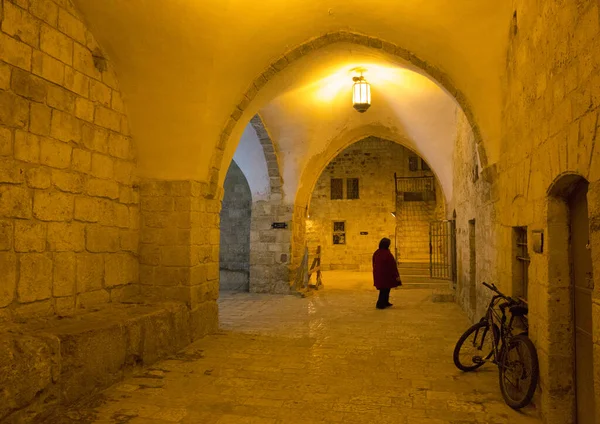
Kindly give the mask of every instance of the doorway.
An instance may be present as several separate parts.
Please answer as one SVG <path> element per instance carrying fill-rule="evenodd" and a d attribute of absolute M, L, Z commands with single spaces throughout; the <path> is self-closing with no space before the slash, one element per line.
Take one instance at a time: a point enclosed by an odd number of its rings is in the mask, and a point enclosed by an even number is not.
<path fill-rule="evenodd" d="M 592 293 L 594 288 L 591 251 L 589 241 L 589 222 L 587 197 L 588 185 L 587 181 L 580 181 L 575 187 L 573 193 L 568 197 L 570 237 L 570 260 L 573 303 L 574 328 L 574 353 L 576 411 L 578 424 L 594 424 L 595 398 L 594 388 L 592 314 Z"/>

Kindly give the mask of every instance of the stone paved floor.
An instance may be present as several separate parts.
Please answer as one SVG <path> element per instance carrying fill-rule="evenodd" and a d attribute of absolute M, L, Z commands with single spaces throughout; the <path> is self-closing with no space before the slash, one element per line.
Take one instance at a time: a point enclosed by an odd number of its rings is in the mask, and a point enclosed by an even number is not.
<path fill-rule="evenodd" d="M 392 291 L 391 300 L 395 306 L 383 311 L 374 309 L 376 292 L 371 286 L 368 275 L 355 273 L 330 273 L 325 276 L 326 289 L 309 298 L 276 295 L 222 294 L 220 302 L 221 331 L 196 342 L 174 357 L 155 364 L 144 375 L 129 379 L 108 389 L 92 405 L 71 411 L 71 418 L 94 423 L 204 423 L 208 424 L 381 423 L 419 424 L 470 423 L 537 423 L 532 407 L 523 414 L 514 412 L 503 403 L 498 387 L 496 369 L 490 364 L 477 373 L 465 374 L 455 369 L 451 359 L 454 343 L 469 323 L 456 304 L 430 302 L 431 290 L 403 289 Z"/>

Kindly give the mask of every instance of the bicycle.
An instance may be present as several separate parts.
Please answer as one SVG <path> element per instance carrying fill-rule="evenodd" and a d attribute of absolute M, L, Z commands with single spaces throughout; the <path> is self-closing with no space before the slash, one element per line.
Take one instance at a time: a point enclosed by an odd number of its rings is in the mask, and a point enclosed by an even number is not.
<path fill-rule="evenodd" d="M 523 301 L 514 299 L 501 293 L 494 284 L 488 284 L 484 282 L 483 285 L 495 293 L 490 302 L 485 315 L 480 321 L 469 328 L 459 339 L 454 350 L 453 359 L 456 367 L 465 372 L 474 371 L 489 361 L 499 367 L 499 383 L 501 392 L 506 403 L 515 410 L 523 408 L 531 402 L 538 383 L 538 377 L 539 365 L 535 346 L 528 336 L 527 305 Z M 518 333 L 515 323 L 517 317 L 524 327 Z M 510 318 L 507 324 L 507 308 L 510 313 Z M 467 353 L 463 355 L 463 348 L 467 348 Z M 471 336 L 473 340 L 465 343 Z"/>

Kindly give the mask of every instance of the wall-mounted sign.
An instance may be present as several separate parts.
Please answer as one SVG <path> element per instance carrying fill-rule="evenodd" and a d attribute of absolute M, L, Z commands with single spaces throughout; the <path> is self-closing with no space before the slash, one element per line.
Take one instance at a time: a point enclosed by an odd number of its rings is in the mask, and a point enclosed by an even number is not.
<path fill-rule="evenodd" d="M 275 222 L 273 223 L 272 224 L 272 229 L 286 229 L 287 227 L 287 223 L 285 222 Z"/>
<path fill-rule="evenodd" d="M 532 239 L 533 251 L 536 253 L 543 253 L 544 237 L 543 230 L 536 230 L 532 231 Z"/>
<path fill-rule="evenodd" d="M 368 232 L 360 232 L 360 235 L 368 235 Z"/>

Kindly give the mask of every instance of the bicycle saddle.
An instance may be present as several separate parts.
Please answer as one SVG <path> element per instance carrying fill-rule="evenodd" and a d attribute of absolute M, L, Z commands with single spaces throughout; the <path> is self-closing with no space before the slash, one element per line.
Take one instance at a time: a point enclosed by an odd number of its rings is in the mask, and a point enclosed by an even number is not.
<path fill-rule="evenodd" d="M 528 314 L 528 308 L 526 305 L 519 304 L 515 305 L 514 305 L 509 308 L 510 311 L 513 316 L 521 317 Z"/>

